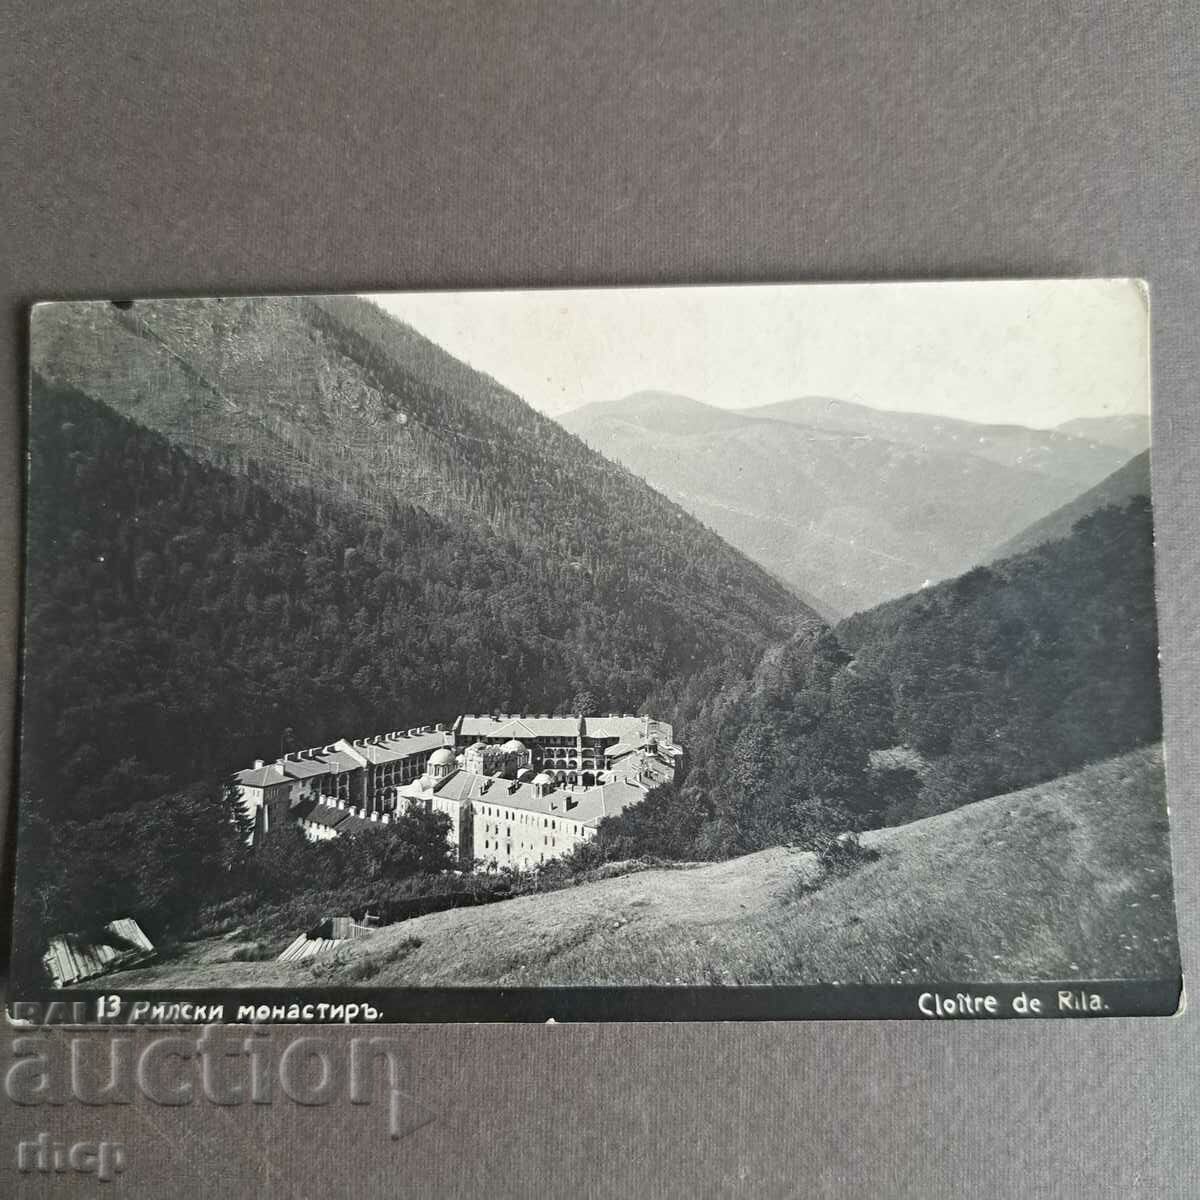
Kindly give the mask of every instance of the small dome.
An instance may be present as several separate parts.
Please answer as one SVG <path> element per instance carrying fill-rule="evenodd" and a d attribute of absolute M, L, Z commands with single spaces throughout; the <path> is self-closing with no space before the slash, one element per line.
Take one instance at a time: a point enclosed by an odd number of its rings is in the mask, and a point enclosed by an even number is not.
<path fill-rule="evenodd" d="M 522 742 L 516 739 L 511 739 L 501 746 L 501 750 L 506 753 L 523 752 L 526 748 Z"/>
<path fill-rule="evenodd" d="M 553 786 L 555 781 L 552 777 L 544 772 L 535 776 L 532 781 L 535 786 L 543 786 L 548 785 Z"/>
<path fill-rule="evenodd" d="M 453 765 L 455 761 L 453 753 L 447 747 L 443 747 L 434 751 L 429 760 L 430 766 L 442 766 Z"/>

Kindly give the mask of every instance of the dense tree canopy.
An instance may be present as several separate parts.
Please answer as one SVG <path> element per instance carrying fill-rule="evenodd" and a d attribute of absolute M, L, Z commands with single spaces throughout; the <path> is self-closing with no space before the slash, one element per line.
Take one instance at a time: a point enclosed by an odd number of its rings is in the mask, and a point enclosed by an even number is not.
<path fill-rule="evenodd" d="M 600 844 L 613 857 L 644 853 L 677 858 L 719 857 L 789 841 L 810 842 L 815 831 L 872 827 L 915 819 L 1059 776 L 1161 737 L 1150 500 L 1139 496 L 1123 507 L 1107 507 L 1077 523 L 1071 536 L 850 618 L 832 631 L 804 632 L 765 656 L 752 682 L 728 682 L 701 702 L 686 731 L 694 763 L 682 787 L 655 791 L 643 804 L 602 825 Z"/>
<path fill-rule="evenodd" d="M 89 398 L 35 381 L 32 412 L 23 784 L 51 801 L 63 817 L 90 818 L 298 746 L 439 720 L 467 711 L 637 710 L 665 685 L 681 685 L 716 661 L 744 675 L 768 644 L 791 627 L 797 605 L 759 588 L 758 572 L 748 564 L 744 586 L 727 578 L 727 558 L 696 555 L 685 574 L 660 570 L 661 535 L 647 528 L 636 546 L 598 525 L 587 532 L 597 562 L 590 566 L 536 541 L 506 540 L 484 528 L 399 505 L 385 521 L 303 489 L 281 490 L 280 481 L 206 466 Z M 560 514 L 566 531 L 589 521 L 585 511 Z"/>

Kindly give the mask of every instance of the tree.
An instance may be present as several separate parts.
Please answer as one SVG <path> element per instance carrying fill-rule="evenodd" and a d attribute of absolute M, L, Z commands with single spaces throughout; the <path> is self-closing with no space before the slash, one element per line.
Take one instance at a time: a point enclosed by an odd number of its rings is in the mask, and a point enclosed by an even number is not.
<path fill-rule="evenodd" d="M 671 783 L 652 788 L 641 802 L 624 811 L 619 818 L 607 818 L 601 821 L 594 842 L 585 844 L 596 848 L 586 859 L 586 866 L 594 865 L 597 854 L 603 860 L 643 857 L 683 860 L 695 857 L 696 840 L 706 815 L 700 792 Z M 580 854 L 579 862 L 584 865 L 585 857 Z"/>
<path fill-rule="evenodd" d="M 390 878 L 401 878 L 417 875 L 438 875 L 453 870 L 457 864 L 457 853 L 449 838 L 452 827 L 451 820 L 445 813 L 427 810 L 419 801 L 410 800 L 404 811 L 397 814 L 389 825 L 367 831 L 357 837 L 357 841 L 364 842 L 379 865 L 379 875 Z"/>
<path fill-rule="evenodd" d="M 797 847 L 823 853 L 839 834 L 847 830 L 850 822 L 847 812 L 834 802 L 809 794 L 799 794 L 788 807 L 786 831 L 786 840 Z"/>

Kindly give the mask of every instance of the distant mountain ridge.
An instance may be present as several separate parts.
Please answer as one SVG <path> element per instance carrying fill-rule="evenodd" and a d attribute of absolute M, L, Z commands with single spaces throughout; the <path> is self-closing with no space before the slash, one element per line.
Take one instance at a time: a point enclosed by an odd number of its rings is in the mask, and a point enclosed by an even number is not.
<path fill-rule="evenodd" d="M 1121 506 L 1137 496 L 1151 497 L 1150 450 L 1145 450 L 1097 485 L 997 547 L 981 560 L 985 562 L 1001 559 L 1030 550 L 1049 541 L 1059 540 L 1068 536 L 1076 522 L 1109 505 Z"/>
<path fill-rule="evenodd" d="M 746 422 L 747 414 L 739 411 L 717 408 L 676 393 L 649 390 L 635 393 L 617 400 L 599 402 L 585 407 L 586 411 L 612 419 L 628 421 L 642 428 L 656 432 L 681 434 L 729 430 L 742 427 Z M 571 414 L 567 413 L 557 419 L 563 424 Z"/>
<path fill-rule="evenodd" d="M 558 419 L 590 445 L 634 471 L 792 587 L 828 617 L 856 611 L 968 569 L 983 554 L 1071 500 L 1121 466 L 1128 456 L 1113 446 L 1051 430 L 977 424 L 924 414 L 882 411 L 821 396 L 729 411 L 670 393 L 650 392 L 585 406 Z"/>
<path fill-rule="evenodd" d="M 1149 414 L 1117 414 L 1112 416 L 1074 419 L 1061 424 L 1056 428 L 1061 432 L 1089 439 L 1124 450 L 1131 454 L 1137 454 L 1149 447 L 1151 427 Z"/>
<path fill-rule="evenodd" d="M 1014 468 L 1057 476 L 1075 483 L 1094 479 L 1097 461 L 1107 461 L 1113 468 L 1120 463 L 1119 455 L 1114 460 L 1113 447 L 1106 439 L 1057 429 L 1036 429 L 1016 424 L 986 424 L 922 412 L 876 409 L 865 405 L 822 397 L 806 397 L 745 409 L 745 415 L 857 434 L 866 434 L 935 452 L 968 454 Z"/>

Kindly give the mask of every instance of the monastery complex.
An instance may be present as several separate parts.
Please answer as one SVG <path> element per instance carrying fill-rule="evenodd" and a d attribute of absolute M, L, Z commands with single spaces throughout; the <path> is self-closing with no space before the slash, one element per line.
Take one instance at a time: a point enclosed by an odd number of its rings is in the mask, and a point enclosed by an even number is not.
<path fill-rule="evenodd" d="M 258 762 L 233 776 L 242 804 L 253 821 L 256 842 L 284 823 L 296 822 L 310 839 L 323 839 L 387 825 L 411 803 L 450 817 L 450 838 L 464 869 L 477 861 L 488 867 L 531 867 L 569 852 L 577 844 L 593 836 L 600 821 L 640 801 L 651 788 L 674 779 L 683 757 L 670 725 L 647 716 L 499 716 L 461 716 L 451 724 L 419 727 L 292 752 L 271 763 Z"/>

